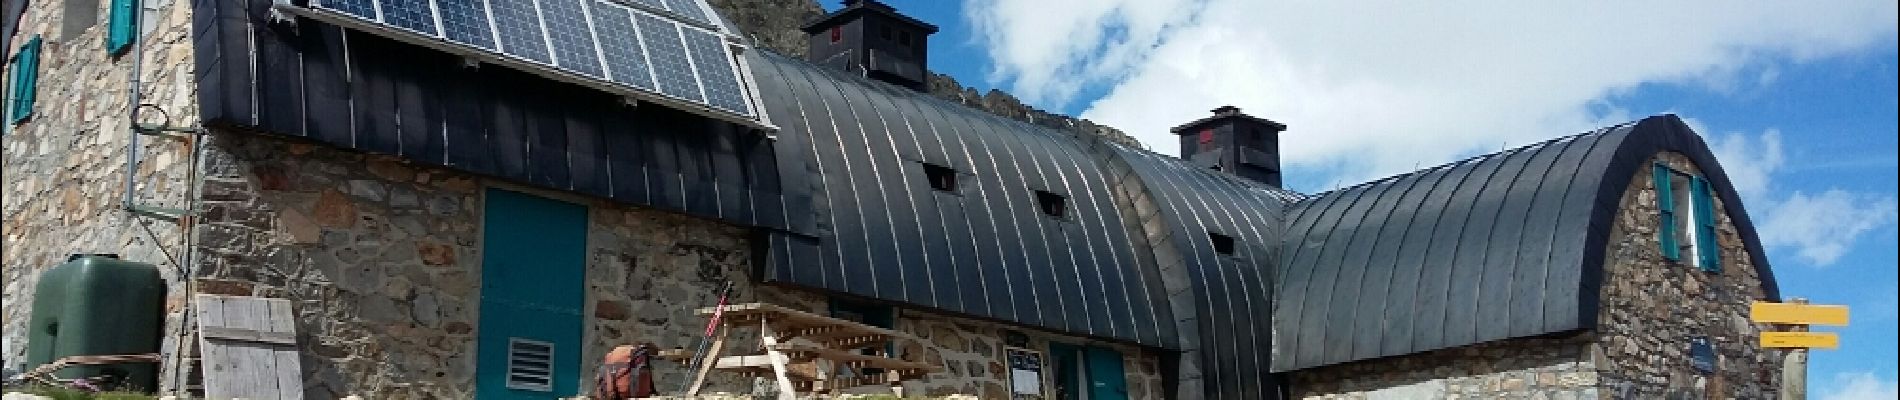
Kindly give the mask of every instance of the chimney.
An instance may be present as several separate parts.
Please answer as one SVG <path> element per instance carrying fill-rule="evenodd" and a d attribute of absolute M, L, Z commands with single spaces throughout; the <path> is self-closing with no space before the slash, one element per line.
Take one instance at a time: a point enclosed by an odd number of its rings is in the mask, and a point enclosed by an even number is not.
<path fill-rule="evenodd" d="M 893 7 L 876 0 L 845 0 L 843 8 L 817 19 L 801 28 L 809 37 L 808 57 L 812 62 L 866 75 L 872 78 L 920 91 L 925 91 L 927 60 L 927 37 L 939 30 L 936 26 L 899 13 Z"/>
<path fill-rule="evenodd" d="M 1181 157 L 1195 165 L 1224 172 L 1266 184 L 1277 188 L 1282 186 L 1278 140 L 1278 134 L 1287 128 L 1284 124 L 1244 114 L 1239 108 L 1230 105 L 1213 109 L 1213 115 L 1170 129 L 1173 133 L 1180 136 Z"/>

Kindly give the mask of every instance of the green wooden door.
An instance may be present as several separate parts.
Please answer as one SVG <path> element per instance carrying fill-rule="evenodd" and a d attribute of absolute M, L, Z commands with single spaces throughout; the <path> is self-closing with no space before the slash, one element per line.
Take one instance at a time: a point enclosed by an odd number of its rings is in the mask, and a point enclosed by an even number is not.
<path fill-rule="evenodd" d="M 1124 400 L 1128 398 L 1127 387 L 1124 372 L 1124 360 L 1120 353 L 1111 349 L 1102 347 L 1089 347 L 1084 351 L 1087 367 L 1087 375 L 1089 382 L 1088 395 L 1090 400 Z"/>
<path fill-rule="evenodd" d="M 498 189 L 489 189 L 485 200 L 482 278 L 477 357 L 477 398 L 485 400 L 553 399 L 576 396 L 579 379 L 587 221 L 587 211 L 584 206 Z"/>

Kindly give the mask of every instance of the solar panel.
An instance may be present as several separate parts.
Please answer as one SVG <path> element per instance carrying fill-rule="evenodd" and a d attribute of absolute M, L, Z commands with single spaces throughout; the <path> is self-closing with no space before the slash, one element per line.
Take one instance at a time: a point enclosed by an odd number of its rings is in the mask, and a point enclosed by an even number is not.
<path fill-rule="evenodd" d="M 666 5 L 669 10 L 678 15 L 689 20 L 710 25 L 711 21 L 707 17 L 704 11 L 699 6 L 696 0 L 665 0 Z"/>
<path fill-rule="evenodd" d="M 678 25 L 643 13 L 634 13 L 642 36 L 642 43 L 648 52 L 649 58 L 653 64 L 653 71 L 659 88 L 662 93 L 699 102 L 704 101 L 695 76 L 680 39 L 679 29 Z"/>
<path fill-rule="evenodd" d="M 595 78 L 603 89 L 618 88 L 705 106 L 694 110 L 717 110 L 707 115 L 754 118 L 735 60 L 725 38 L 702 27 L 669 17 L 695 18 L 713 28 L 700 0 L 315 0 L 310 8 L 324 12 L 307 15 L 403 39 L 420 37 L 436 40 L 415 42 L 438 47 L 448 44 L 470 48 L 472 54 L 484 53 L 530 71 L 565 71 L 570 78 Z"/>
<path fill-rule="evenodd" d="M 493 33 L 489 23 L 486 0 L 447 0 L 436 3 L 442 24 L 444 37 L 452 41 L 494 51 Z"/>
<path fill-rule="evenodd" d="M 681 30 L 687 51 L 691 56 L 709 104 L 730 111 L 743 114 L 749 114 L 741 86 L 733 70 L 731 57 L 722 40 L 713 34 L 695 29 L 686 28 Z"/>
<path fill-rule="evenodd" d="M 581 0 L 539 0 L 549 39 L 553 47 L 558 65 L 597 78 L 605 78 L 595 44 Z"/>
<path fill-rule="evenodd" d="M 612 81 L 637 87 L 648 90 L 653 90 L 654 86 L 644 51 L 628 10 L 603 3 L 593 2 L 590 6 L 590 10 L 595 34 L 598 39 Z"/>
<path fill-rule="evenodd" d="M 423 34 L 434 35 L 438 33 L 434 15 L 429 0 L 381 0 L 381 14 L 384 22 L 394 26 L 409 29 Z"/>
<path fill-rule="evenodd" d="M 499 34 L 502 52 L 508 54 L 545 64 L 551 64 L 540 23 L 541 19 L 534 3 L 530 0 L 492 0 L 491 7 L 494 16 L 493 20 Z"/>

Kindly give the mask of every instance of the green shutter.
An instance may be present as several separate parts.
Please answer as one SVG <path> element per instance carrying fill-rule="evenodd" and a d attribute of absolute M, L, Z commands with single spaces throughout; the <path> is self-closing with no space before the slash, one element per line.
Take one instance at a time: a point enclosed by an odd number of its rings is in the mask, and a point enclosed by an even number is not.
<path fill-rule="evenodd" d="M 140 0 L 111 0 L 109 27 L 108 35 L 106 37 L 106 47 L 109 55 L 119 55 L 128 49 L 137 36 L 138 32 L 136 19 L 140 11 L 137 6 Z"/>
<path fill-rule="evenodd" d="M 1717 272 L 1721 271 L 1720 260 L 1720 251 L 1716 234 L 1716 225 L 1715 211 L 1710 189 L 1706 180 L 1701 177 L 1695 177 L 1692 182 L 1692 193 L 1696 230 L 1696 235 L 1698 254 L 1698 264 L 1704 271 Z"/>
<path fill-rule="evenodd" d="M 1659 247 L 1666 259 L 1680 261 L 1680 249 L 1676 242 L 1674 200 L 1671 185 L 1672 171 L 1660 163 L 1653 166 L 1653 178 L 1656 186 L 1657 202 L 1659 209 Z"/>
<path fill-rule="evenodd" d="M 38 63 L 42 40 L 38 35 L 22 45 L 10 68 L 13 72 L 12 92 L 9 97 L 11 101 L 8 108 L 11 123 L 18 124 L 28 119 L 31 115 L 35 101 Z"/>

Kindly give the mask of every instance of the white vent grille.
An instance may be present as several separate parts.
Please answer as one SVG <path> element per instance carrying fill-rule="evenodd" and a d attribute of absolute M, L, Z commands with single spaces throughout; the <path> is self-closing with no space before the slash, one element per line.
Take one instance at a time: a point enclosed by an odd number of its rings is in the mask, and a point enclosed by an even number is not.
<path fill-rule="evenodd" d="M 508 346 L 508 359 L 506 388 L 546 392 L 551 390 L 553 375 L 552 368 L 554 345 L 548 342 L 517 338 L 510 338 Z"/>

